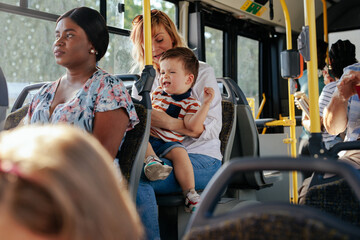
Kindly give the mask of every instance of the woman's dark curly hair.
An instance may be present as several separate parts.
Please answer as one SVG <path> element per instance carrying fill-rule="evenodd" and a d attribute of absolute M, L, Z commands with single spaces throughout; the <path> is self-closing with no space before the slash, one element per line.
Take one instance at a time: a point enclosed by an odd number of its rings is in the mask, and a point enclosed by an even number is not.
<path fill-rule="evenodd" d="M 339 78 L 342 76 L 344 68 L 357 62 L 356 56 L 355 45 L 353 44 L 348 40 L 338 40 L 336 43 L 332 44 L 329 54 L 331 68 L 331 72 L 334 77 Z"/>

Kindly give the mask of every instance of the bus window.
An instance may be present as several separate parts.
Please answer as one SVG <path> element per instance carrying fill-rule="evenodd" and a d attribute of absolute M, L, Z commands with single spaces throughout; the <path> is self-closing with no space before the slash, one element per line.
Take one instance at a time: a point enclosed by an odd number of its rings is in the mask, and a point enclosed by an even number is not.
<path fill-rule="evenodd" d="M 10 109 L 16 98 L 24 87 L 30 83 L 48 81 L 53 81 L 60 77 L 64 72 L 62 68 L 55 63 L 53 54 L 51 49 L 54 39 L 54 31 L 55 23 L 51 22 L 4 12 L 0 12 L 0 21 L 3 25 L 4 29 L 0 37 L 0 43 L 6 43 L 6 47 L 0 47 L 0 54 L 2 57 L 1 66 L 4 72 L 7 81 L 9 93 Z"/>
<path fill-rule="evenodd" d="M 99 11 L 100 7 L 100 0 L 70 0 L 54 1 L 32 0 L 31 1 L 27 1 L 27 8 L 40 11 L 42 12 L 46 12 L 60 15 L 64 13 L 68 10 L 78 7 L 84 6 L 89 7 L 95 9 Z M 22 1 L 18 1 L 16 2 L 20 2 Z"/>
<path fill-rule="evenodd" d="M 247 98 L 251 98 L 255 100 L 255 108 L 257 108 L 259 104 L 259 41 L 240 36 L 238 36 L 237 43 L 237 55 L 238 75 L 237 73 L 238 84 L 244 93 Z"/>
<path fill-rule="evenodd" d="M 132 59 L 131 54 L 132 44 L 129 38 L 126 36 L 110 34 L 109 45 L 106 53 L 99 63 L 99 66 L 108 72 L 114 74 L 124 73 L 128 73 L 132 65 Z"/>
<path fill-rule="evenodd" d="M 107 0 L 107 23 L 108 25 L 120 28 L 131 29 L 132 25 L 132 21 L 134 17 L 140 14 L 143 14 L 143 6 L 142 8 L 143 0 Z M 155 0 L 151 2 L 151 9 L 157 9 L 163 11 L 172 19 L 175 24 L 176 22 L 176 8 L 175 4 L 161 0 Z M 125 7 L 125 13 L 121 15 L 118 11 L 118 3 L 124 3 Z"/>
<path fill-rule="evenodd" d="M 209 27 L 205 26 L 205 47 L 206 61 L 209 65 L 213 67 L 215 72 L 216 77 L 223 77 L 223 31 L 219 30 Z"/>
<path fill-rule="evenodd" d="M 18 0 L 0 0 L 0 2 L 12 5 L 19 6 L 19 2 L 21 1 Z"/>

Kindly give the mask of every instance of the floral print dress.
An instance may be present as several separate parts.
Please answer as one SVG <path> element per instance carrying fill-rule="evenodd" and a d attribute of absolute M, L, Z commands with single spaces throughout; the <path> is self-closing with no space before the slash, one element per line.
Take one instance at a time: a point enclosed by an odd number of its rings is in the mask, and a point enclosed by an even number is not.
<path fill-rule="evenodd" d="M 86 82 L 73 98 L 62 104 L 58 104 L 50 117 L 50 107 L 54 98 L 56 90 L 60 82 L 60 79 L 54 82 L 44 85 L 35 95 L 31 101 L 27 115 L 25 119 L 25 123 L 32 124 L 44 124 L 67 123 L 72 124 L 91 133 L 92 133 L 95 114 L 97 112 L 104 112 L 114 110 L 120 108 L 124 108 L 129 116 L 129 123 L 127 127 L 127 131 L 132 129 L 139 121 L 132 101 L 122 81 L 118 78 L 109 74 L 98 67 L 97 70 Z M 109 127 L 111 127 L 111 123 L 109 123 Z"/>

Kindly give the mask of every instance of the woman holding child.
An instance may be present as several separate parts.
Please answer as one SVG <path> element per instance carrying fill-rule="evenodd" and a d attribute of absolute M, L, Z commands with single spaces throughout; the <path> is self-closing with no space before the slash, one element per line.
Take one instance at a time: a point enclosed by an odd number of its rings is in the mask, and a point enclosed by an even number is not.
<path fill-rule="evenodd" d="M 205 63 L 199 62 L 198 76 L 192 89 L 191 96 L 203 103 L 204 99 L 204 88 L 207 87 L 214 89 L 214 97 L 209 107 L 209 110 L 201 132 L 196 131 L 192 131 L 186 128 L 184 120 L 177 119 L 170 116 L 163 111 L 153 110 L 151 122 L 152 127 L 157 127 L 174 131 L 187 136 L 182 143 L 187 151 L 193 168 L 195 180 L 195 189 L 204 189 L 207 184 L 216 171 L 220 168 L 222 156 L 220 150 L 220 144 L 219 135 L 222 126 L 221 97 L 213 69 Z M 155 194 L 162 194 L 183 192 L 173 172 L 164 180 L 158 181 L 149 181 L 145 176 L 141 180 L 137 196 L 137 205 L 149 239 L 160 239 L 157 209 Z M 166 14 L 158 10 L 152 10 L 151 14 L 152 30 L 152 50 L 154 67 L 157 72 L 154 82 L 152 92 L 159 86 L 160 68 L 159 61 L 163 54 L 168 50 L 177 47 L 187 47 L 184 41 L 178 32 L 174 24 Z M 141 71 L 144 67 L 143 30 L 143 23 L 142 14 L 133 19 L 133 28 L 130 36 L 134 45 L 133 50 L 133 57 L 136 63 L 136 67 Z M 133 97 L 138 98 L 137 90 L 133 87 L 132 94 Z M 172 162 L 165 158 L 161 158 L 167 165 L 172 166 Z"/>

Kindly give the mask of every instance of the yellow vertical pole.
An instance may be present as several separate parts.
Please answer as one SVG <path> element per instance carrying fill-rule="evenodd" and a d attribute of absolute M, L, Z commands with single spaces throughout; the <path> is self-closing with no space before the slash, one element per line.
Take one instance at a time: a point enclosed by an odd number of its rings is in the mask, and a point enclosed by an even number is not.
<path fill-rule="evenodd" d="M 308 81 L 310 112 L 310 133 L 320 133 L 320 120 L 318 100 L 319 94 L 318 81 L 317 68 L 318 70 L 317 59 L 316 32 L 315 17 L 315 7 L 314 0 L 304 0 L 305 20 L 305 25 L 310 27 L 309 28 L 310 54 L 310 61 L 307 62 L 308 72 Z"/>
<path fill-rule="evenodd" d="M 327 14 L 327 7 L 326 0 L 322 0 L 323 8 L 323 22 L 324 36 L 324 40 L 327 44 L 329 42 L 328 39 L 328 24 L 327 19 L 328 21 Z M 326 61 L 328 65 L 329 63 L 329 57 L 328 52 L 329 46 L 327 49 L 327 54 Z"/>
<path fill-rule="evenodd" d="M 291 81 L 293 81 L 293 79 L 288 79 L 288 85 L 289 107 L 289 118 L 291 123 L 290 125 L 291 153 L 291 157 L 295 157 L 297 156 L 296 147 L 296 137 L 295 122 L 296 124 L 295 117 L 295 112 L 294 95 L 292 94 L 291 87 Z M 292 48 L 291 22 L 290 19 L 287 7 L 285 1 L 286 0 L 280 0 L 280 1 L 283 11 L 285 19 L 286 30 L 287 50 L 291 50 Z M 290 189 L 289 193 L 290 197 L 290 202 L 293 203 L 297 203 L 298 195 L 297 191 L 298 187 L 297 178 L 297 172 L 293 171 L 289 177 L 290 183 Z"/>
<path fill-rule="evenodd" d="M 328 43 L 328 30 L 327 15 L 327 7 L 326 0 L 322 0 L 323 8 L 323 20 L 324 36 L 324 41 Z"/>
<path fill-rule="evenodd" d="M 144 33 L 144 39 L 145 59 L 145 65 L 152 65 L 152 46 L 151 27 L 151 17 L 150 0 L 144 0 L 143 3 L 143 13 Z"/>

